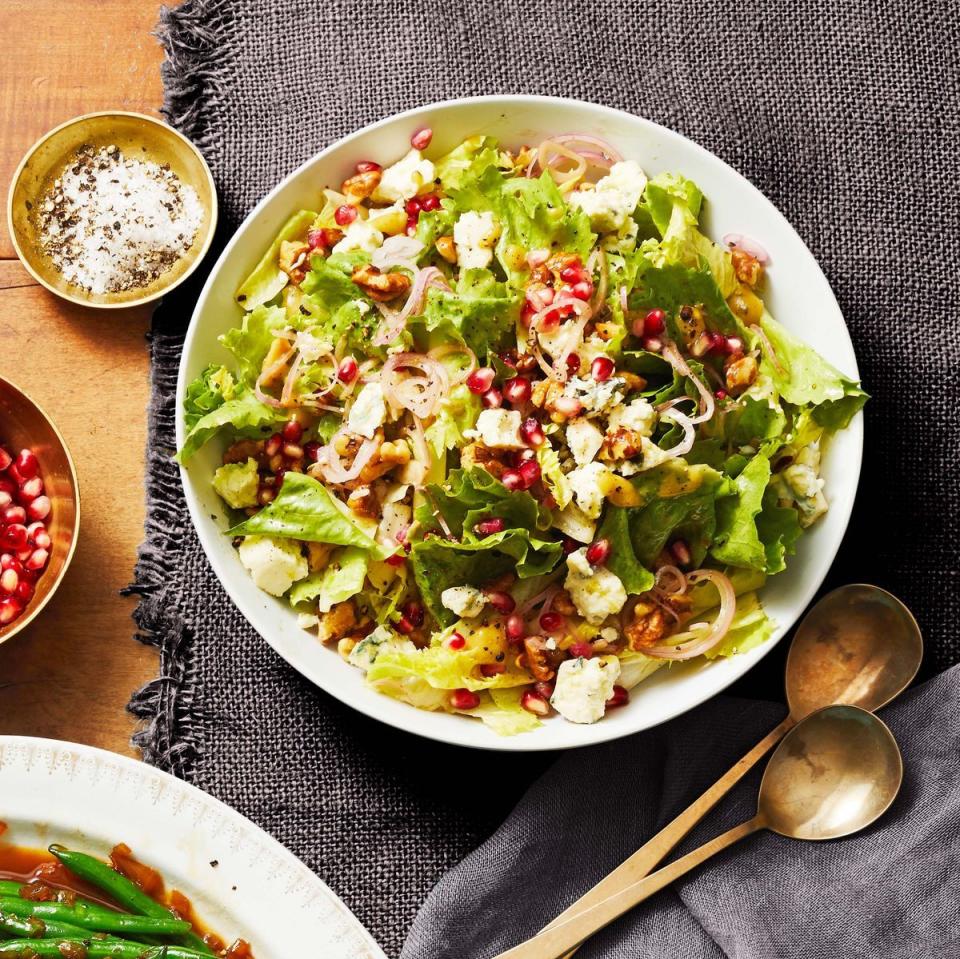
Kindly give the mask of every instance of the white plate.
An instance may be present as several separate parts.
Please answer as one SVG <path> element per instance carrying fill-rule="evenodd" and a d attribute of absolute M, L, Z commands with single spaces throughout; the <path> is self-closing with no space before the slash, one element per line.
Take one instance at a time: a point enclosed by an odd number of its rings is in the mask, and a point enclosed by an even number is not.
<path fill-rule="evenodd" d="M 178 889 L 190 899 L 202 921 L 227 941 L 240 937 L 250 941 L 256 959 L 286 959 L 304 953 L 303 943 L 310 943 L 309 953 L 327 959 L 384 959 L 384 954 L 341 900 L 299 860 L 250 821 L 200 790 L 143 763 L 90 747 L 36 738 L 0 736 L 0 820 L 8 827 L 1 841 L 41 849 L 54 842 L 104 857 L 117 842 L 126 842 L 140 859 L 161 871 L 170 888 Z"/>
<path fill-rule="evenodd" d="M 776 208 L 744 178 L 706 150 L 675 133 L 643 119 L 605 107 L 561 99 L 516 96 L 467 99 L 428 106 L 381 121 L 342 140 L 298 168 L 258 204 L 225 249 L 207 281 L 193 315 L 182 358 L 177 391 L 178 411 L 188 384 L 210 363 L 231 360 L 216 338 L 241 320 L 241 310 L 233 304 L 233 293 L 265 251 L 288 216 L 299 208 L 317 208 L 321 188 L 339 184 L 361 158 L 390 163 L 408 150 L 410 134 L 424 124 L 435 130 L 431 155 L 451 148 L 468 135 L 490 133 L 510 145 L 539 142 L 547 134 L 569 131 L 587 132 L 610 140 L 626 157 L 637 159 L 648 174 L 674 170 L 696 181 L 706 197 L 705 231 L 715 239 L 734 231 L 759 239 L 771 255 L 766 299 L 773 315 L 851 377 L 859 376 L 853 349 L 841 312 L 827 281 L 809 250 Z M 857 487 L 862 453 L 861 415 L 830 446 L 823 470 L 830 507 L 829 514 L 804 536 L 786 572 L 774 578 L 763 591 L 763 603 L 778 625 L 774 638 L 756 650 L 726 660 L 665 668 L 635 690 L 630 704 L 591 726 L 578 726 L 554 717 L 535 732 L 507 738 L 498 737 L 477 721 L 454 715 L 423 712 L 365 688 L 361 673 L 299 628 L 290 606 L 255 589 L 223 530 L 228 526 L 223 506 L 209 482 L 224 447 L 211 442 L 182 473 L 188 506 L 207 556 L 225 589 L 251 624 L 286 661 L 324 690 L 362 712 L 397 727 L 454 744 L 505 750 L 565 749 L 614 739 L 658 724 L 692 708 L 728 686 L 766 654 L 800 615 L 827 573 L 846 529 Z M 184 438 L 182 415 L 177 417 L 178 445 Z"/>

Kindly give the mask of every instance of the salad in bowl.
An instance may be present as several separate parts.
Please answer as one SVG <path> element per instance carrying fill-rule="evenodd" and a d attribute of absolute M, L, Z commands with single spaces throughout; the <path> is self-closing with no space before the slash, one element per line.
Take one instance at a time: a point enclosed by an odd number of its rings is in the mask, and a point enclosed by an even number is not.
<path fill-rule="evenodd" d="M 222 463 L 208 479 L 235 519 L 228 531 L 252 585 L 294 606 L 307 642 L 321 642 L 362 672 L 369 687 L 412 706 L 477 717 L 502 736 L 527 732 L 547 719 L 592 724 L 628 701 L 633 687 L 676 661 L 734 656 L 763 644 L 775 632 L 757 591 L 783 569 L 800 536 L 829 509 L 819 463 L 832 434 L 844 428 L 867 399 L 861 388 L 774 320 L 762 302 L 767 254 L 755 240 L 736 235 L 715 243 L 699 229 L 704 196 L 681 174 L 646 175 L 640 163 L 595 136 L 559 133 L 531 147 L 474 135 L 443 154 L 431 151 L 431 130 L 418 129 L 405 156 L 363 159 L 337 186 L 318 184 L 316 208 L 293 213 L 234 296 L 243 320 L 219 339 L 234 361 L 210 364 L 184 392 L 182 464 L 215 437 L 223 448 Z"/>

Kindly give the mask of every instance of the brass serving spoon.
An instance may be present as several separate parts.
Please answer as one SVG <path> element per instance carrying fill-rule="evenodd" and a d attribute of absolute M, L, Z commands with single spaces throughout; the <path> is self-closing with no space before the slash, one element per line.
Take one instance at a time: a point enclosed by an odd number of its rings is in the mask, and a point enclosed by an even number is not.
<path fill-rule="evenodd" d="M 763 828 L 790 838 L 813 840 L 834 839 L 854 833 L 873 823 L 888 808 L 900 789 L 903 771 L 900 752 L 889 729 L 871 713 L 856 706 L 828 706 L 806 717 L 786 736 L 771 758 L 761 782 L 757 815 L 641 880 L 626 886 L 611 896 L 500 955 L 495 959 L 557 959 L 621 915 L 723 849 Z"/>
<path fill-rule="evenodd" d="M 804 717 L 821 708 L 835 704 L 852 704 L 872 712 L 889 702 L 907 687 L 919 669 L 923 650 L 920 630 L 910 611 L 893 595 L 873 585 L 853 584 L 838 588 L 821 599 L 808 613 L 795 632 L 786 666 L 786 692 L 790 711 L 788 716 L 703 794 L 644 845 L 544 928 L 551 928 L 646 876 L 740 779 Z"/>

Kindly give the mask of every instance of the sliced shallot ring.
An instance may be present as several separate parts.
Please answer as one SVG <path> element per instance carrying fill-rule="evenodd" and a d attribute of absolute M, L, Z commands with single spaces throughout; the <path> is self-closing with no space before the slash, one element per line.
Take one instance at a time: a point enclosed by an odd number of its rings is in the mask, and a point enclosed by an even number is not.
<path fill-rule="evenodd" d="M 729 233 L 723 236 L 722 240 L 725 245 L 739 249 L 758 260 L 762 264 L 766 264 L 770 262 L 770 256 L 764 247 L 757 242 L 742 234 L 736 233 Z"/>
<path fill-rule="evenodd" d="M 684 430 L 684 438 L 674 447 L 663 452 L 666 457 L 675 458 L 684 456 L 691 450 L 696 438 L 696 429 L 692 420 L 674 408 L 670 408 L 661 415 L 661 420 L 672 420 Z"/>
<path fill-rule="evenodd" d="M 598 148 L 603 156 L 613 163 L 622 162 L 623 156 L 609 142 L 601 138 L 587 134 L 574 132 L 554 136 L 552 141 L 564 144 L 577 143 L 588 144 Z"/>
<path fill-rule="evenodd" d="M 427 289 L 432 286 L 449 291 L 450 289 L 443 275 L 436 267 L 428 266 L 421 270 L 410 264 L 414 272 L 414 279 L 409 296 L 403 308 L 399 311 L 395 311 L 380 302 L 376 304 L 384 318 L 372 341 L 374 345 L 383 346 L 393 342 L 405 328 L 407 319 L 412 315 L 416 315 L 422 308 Z"/>
<path fill-rule="evenodd" d="M 786 376 L 786 371 L 780 362 L 776 352 L 766 333 L 762 328 L 759 322 L 749 327 L 759 338 L 763 350 L 779 375 Z"/>
<path fill-rule="evenodd" d="M 680 569 L 673 565 L 665 564 L 657 569 L 656 576 L 656 586 L 665 592 L 671 594 L 681 595 L 686 592 L 688 586 L 687 577 Z M 673 581 L 672 585 L 676 588 L 669 588 L 662 582 L 663 576 L 669 576 Z"/>
<path fill-rule="evenodd" d="M 537 152 L 537 159 L 542 170 L 551 172 L 551 175 L 561 190 L 569 189 L 576 185 L 582 178 L 587 169 L 587 160 L 579 154 L 554 140 L 546 139 L 539 146 Z M 571 170 L 565 171 L 557 170 L 555 166 L 555 158 L 562 158 L 573 162 L 574 166 Z M 551 158 L 550 151 L 556 156 Z"/>
<path fill-rule="evenodd" d="M 460 353 L 468 357 L 469 363 L 467 367 L 457 372 L 454 382 L 459 383 L 466 379 L 478 366 L 477 357 L 473 350 L 464 344 L 454 343 L 447 343 L 429 350 L 427 356 L 440 362 L 443 358 L 452 353 Z"/>
<path fill-rule="evenodd" d="M 262 384 L 265 379 L 270 378 L 280 371 L 295 353 L 295 348 L 291 346 L 277 361 L 265 370 L 262 370 L 255 382 L 254 389 L 254 393 L 258 400 L 272 408 L 279 409 L 282 405 L 281 401 L 263 391 Z"/>
<path fill-rule="evenodd" d="M 693 571 L 687 575 L 687 582 L 692 585 L 707 579 L 716 586 L 720 597 L 720 604 L 717 616 L 712 624 L 695 624 L 682 633 L 676 634 L 671 638 L 675 642 L 643 649 L 644 654 L 654 657 L 678 661 L 692 659 L 708 651 L 721 642 L 728 632 L 736 611 L 736 596 L 732 583 L 726 575 L 716 570 L 702 569 Z M 689 641 L 685 639 L 688 633 L 693 635 Z M 704 633 L 697 639 L 698 633 Z M 676 641 L 685 638 L 681 643 Z"/>
<path fill-rule="evenodd" d="M 662 355 L 680 375 L 687 377 L 692 381 L 701 398 L 701 406 L 699 414 L 690 421 L 695 424 L 705 422 L 713 416 L 715 409 L 715 400 L 713 394 L 693 372 L 680 353 L 675 343 L 670 340 L 665 340 Z"/>
<path fill-rule="evenodd" d="M 363 469 L 368 463 L 378 448 L 377 441 L 365 439 L 360 446 L 352 464 L 349 469 L 344 468 L 340 456 L 336 453 L 335 444 L 337 440 L 348 432 L 346 428 L 342 428 L 334 434 L 329 443 L 318 451 L 316 464 L 324 478 L 328 481 L 335 484 L 342 484 L 358 478 Z"/>

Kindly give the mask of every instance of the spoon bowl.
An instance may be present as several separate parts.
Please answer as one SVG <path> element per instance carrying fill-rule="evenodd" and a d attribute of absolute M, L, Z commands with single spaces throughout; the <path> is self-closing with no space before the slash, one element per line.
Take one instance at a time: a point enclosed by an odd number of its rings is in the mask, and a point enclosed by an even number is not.
<path fill-rule="evenodd" d="M 879 587 L 863 584 L 851 584 L 837 589 L 821 599 L 809 612 L 798 627 L 790 648 L 786 670 L 786 691 L 792 719 L 797 722 L 817 710 L 836 704 L 854 705 L 871 712 L 885 705 L 909 685 L 919 669 L 923 650 L 921 632 L 912 614 L 898 599 Z"/>
<path fill-rule="evenodd" d="M 762 779 L 758 804 L 758 816 L 764 826 L 786 837 L 808 840 L 836 839 L 866 828 L 887 810 L 899 791 L 903 775 L 901 755 L 894 738 L 885 724 L 871 713 L 856 706 L 838 705 L 824 708 L 808 716 L 786 736 L 771 758 Z"/>

